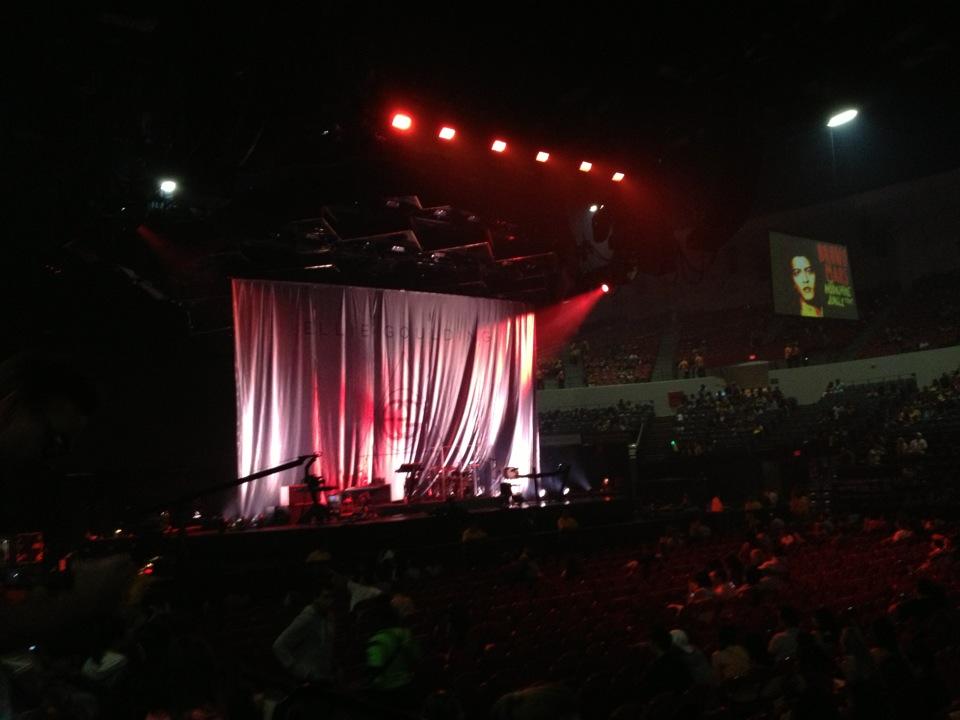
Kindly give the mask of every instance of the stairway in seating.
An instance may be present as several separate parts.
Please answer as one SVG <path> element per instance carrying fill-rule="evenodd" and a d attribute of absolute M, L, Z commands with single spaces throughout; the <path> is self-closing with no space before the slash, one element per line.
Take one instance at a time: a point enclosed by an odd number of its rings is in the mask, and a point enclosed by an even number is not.
<path fill-rule="evenodd" d="M 661 460 L 667 457 L 669 453 L 669 441 L 674 435 L 674 416 L 652 417 L 645 425 L 643 434 L 638 451 L 638 456 L 646 460 Z"/>
<path fill-rule="evenodd" d="M 563 357 L 563 361 L 565 376 L 565 387 L 569 388 L 574 387 L 582 387 L 586 385 L 585 374 L 585 370 L 582 356 L 578 359 L 574 359 L 568 347 L 564 352 Z"/>
<path fill-rule="evenodd" d="M 770 434 L 765 441 L 768 446 L 791 449 L 798 448 L 816 432 L 815 428 L 821 421 L 825 409 L 821 404 L 815 404 L 797 406 L 792 411 Z"/>
<path fill-rule="evenodd" d="M 662 381 L 674 379 L 674 371 L 676 350 L 679 340 L 679 331 L 677 314 L 674 310 L 667 326 L 662 335 L 656 360 L 651 376 L 651 381 Z"/>

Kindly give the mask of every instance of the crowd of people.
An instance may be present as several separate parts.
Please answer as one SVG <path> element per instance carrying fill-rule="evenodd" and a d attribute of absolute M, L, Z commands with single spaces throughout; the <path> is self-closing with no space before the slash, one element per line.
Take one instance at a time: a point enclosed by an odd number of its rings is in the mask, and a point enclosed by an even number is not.
<path fill-rule="evenodd" d="M 776 316 L 769 304 L 761 303 L 715 312 L 700 312 L 681 317 L 677 323 L 678 340 L 673 361 L 676 378 L 700 378 L 711 368 L 755 360 L 766 360 L 782 367 L 790 368 L 837 360 L 868 326 L 872 318 L 892 307 L 891 316 L 858 351 L 857 356 L 863 358 L 950 346 L 960 342 L 960 306 L 953 296 L 956 275 L 947 275 L 922 282 L 903 296 L 882 291 L 868 292 L 857 295 L 859 320 L 814 322 L 807 318 Z M 605 329 L 591 328 L 589 342 L 586 336 L 574 340 L 560 357 L 542 365 L 538 377 L 541 381 L 557 378 L 556 387 L 564 386 L 564 363 L 581 364 L 587 385 L 605 385 L 650 381 L 664 329 L 660 318 L 650 326 L 634 329 L 613 325 Z"/>
<path fill-rule="evenodd" d="M 638 433 L 645 421 L 653 415 L 652 404 L 620 400 L 613 406 L 597 408 L 574 408 L 546 411 L 539 413 L 540 433 L 545 434 L 626 432 Z"/>
<path fill-rule="evenodd" d="M 617 343 L 603 347 L 602 351 L 588 355 L 584 365 L 586 385 L 600 385 L 627 384 L 650 381 L 655 360 L 655 344 L 647 337 Z"/>
<path fill-rule="evenodd" d="M 725 389 L 712 393 L 702 386 L 698 392 L 685 397 L 674 417 L 674 436 L 670 441 L 672 450 L 676 453 L 697 456 L 725 448 L 740 449 L 754 445 L 765 437 L 796 404 L 794 400 L 786 398 L 779 388 L 762 387 L 754 388 L 741 388 L 735 384 L 729 384 Z"/>
<path fill-rule="evenodd" d="M 872 339 L 859 353 L 860 358 L 917 351 L 954 345 L 960 342 L 960 305 L 957 301 L 955 289 L 959 278 L 955 272 L 929 278 L 917 283 L 894 307 L 893 311 Z"/>
<path fill-rule="evenodd" d="M 95 623 L 77 624 L 59 642 L 3 657 L 4 699 L 13 717 L 221 719 L 274 717 L 417 718 L 456 720 L 467 718 L 609 718 L 690 717 L 813 718 L 942 717 L 960 697 L 960 621 L 955 594 L 960 587 L 956 525 L 937 519 L 808 516 L 798 494 L 789 508 L 754 501 L 731 529 L 710 529 L 724 509 L 693 518 L 686 533 L 665 527 L 658 536 L 614 546 L 577 541 L 584 530 L 568 510 L 558 517 L 556 536 L 521 540 L 514 551 L 499 552 L 486 532 L 464 533 L 462 560 L 445 565 L 414 562 L 401 552 L 385 551 L 363 566 L 340 562 L 328 551 L 312 551 L 295 579 L 289 579 L 276 601 L 251 595 L 217 600 L 177 592 L 158 559 L 142 567 L 127 586 L 123 603 Z"/>

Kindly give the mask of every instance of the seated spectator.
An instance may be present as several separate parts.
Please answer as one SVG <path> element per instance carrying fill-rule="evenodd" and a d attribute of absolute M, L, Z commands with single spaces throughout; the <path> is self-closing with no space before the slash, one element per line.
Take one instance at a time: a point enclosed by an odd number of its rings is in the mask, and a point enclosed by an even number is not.
<path fill-rule="evenodd" d="M 713 676 L 710 664 L 702 651 L 691 643 L 685 631 L 681 629 L 672 629 L 670 634 L 674 646 L 682 652 L 681 657 L 694 684 L 703 686 L 712 684 Z"/>
<path fill-rule="evenodd" d="M 567 533 L 572 532 L 578 529 L 579 525 L 576 519 L 568 509 L 564 509 L 557 520 L 557 528 L 560 533 Z"/>
<path fill-rule="evenodd" d="M 464 544 L 480 542 L 488 538 L 487 533 L 480 527 L 478 523 L 474 522 L 464 529 L 461 536 L 461 542 Z"/>
<path fill-rule="evenodd" d="M 639 699 L 648 700 L 662 693 L 682 693 L 694 683 L 682 652 L 674 643 L 672 635 L 663 627 L 653 629 L 650 636 L 650 647 L 657 656 L 648 667 L 640 680 L 638 691 Z"/>
<path fill-rule="evenodd" d="M 752 599 L 758 599 L 768 590 L 762 586 L 763 580 L 757 568 L 746 568 L 744 572 L 744 577 L 743 581 L 737 588 L 736 595 L 739 598 Z"/>
<path fill-rule="evenodd" d="M 688 581 L 688 593 L 686 599 L 686 604 L 691 605 L 709 601 L 713 598 L 713 594 L 709 574 L 704 571 L 700 571 Z"/>
<path fill-rule="evenodd" d="M 692 541 L 704 541 L 709 539 L 712 534 L 710 527 L 697 518 L 690 522 L 689 531 L 689 536 Z"/>
<path fill-rule="evenodd" d="M 711 657 L 711 664 L 716 682 L 723 682 L 746 676 L 750 672 L 752 665 L 749 654 L 743 646 L 737 643 L 737 630 L 730 626 L 725 626 L 720 629 L 718 637 L 718 650 L 714 651 Z"/>
<path fill-rule="evenodd" d="M 798 520 L 805 520 L 809 514 L 810 506 L 810 499 L 806 494 L 795 490 L 791 495 L 790 506 L 790 512 Z"/>
<path fill-rule="evenodd" d="M 814 638 L 825 652 L 828 657 L 834 657 L 837 653 L 840 640 L 840 628 L 834 615 L 828 608 L 820 608 L 814 613 L 813 618 L 815 628 L 813 634 Z"/>
<path fill-rule="evenodd" d="M 762 510 L 763 506 L 756 498 L 748 498 L 744 505 L 744 510 L 747 512 L 756 512 Z"/>
<path fill-rule="evenodd" d="M 506 580 L 514 582 L 535 582 L 542 578 L 542 573 L 537 563 L 532 559 L 529 547 L 524 547 L 517 559 L 507 563 L 503 569 L 503 573 Z"/>
<path fill-rule="evenodd" d="M 863 532 L 868 533 L 881 531 L 885 531 L 888 526 L 888 521 L 882 517 L 870 518 L 872 517 L 865 517 L 863 523 Z"/>
<path fill-rule="evenodd" d="M 880 682 L 880 675 L 871 653 L 858 628 L 848 625 L 841 634 L 841 658 L 839 663 L 846 685 L 845 689 L 849 703 L 855 717 L 865 716 L 875 717 L 885 711 L 885 700 L 881 699 L 883 689 Z"/>
<path fill-rule="evenodd" d="M 464 710 L 456 696 L 444 690 L 436 690 L 429 695 L 422 706 L 420 717 L 424 720 L 464 720 L 465 716 Z"/>
<path fill-rule="evenodd" d="M 389 706 L 410 709 L 413 701 L 413 689 L 417 664 L 420 659 L 420 648 L 412 632 L 404 623 L 404 617 L 409 615 L 411 608 L 408 602 L 391 600 L 390 604 L 382 603 L 371 620 L 375 629 L 366 644 L 366 665 L 369 675 L 369 681 L 375 699 Z"/>
<path fill-rule="evenodd" d="M 664 557 L 682 546 L 683 542 L 678 533 L 676 527 L 668 526 L 658 540 L 657 548 L 657 557 Z"/>
<path fill-rule="evenodd" d="M 942 565 L 947 565 L 953 558 L 954 554 L 951 540 L 948 536 L 938 533 L 934 533 L 931 537 L 930 548 L 927 556 L 924 562 L 917 570 L 923 572 L 931 571 Z"/>
<path fill-rule="evenodd" d="M 907 454 L 913 456 L 921 456 L 926 454 L 928 447 L 928 443 L 921 432 L 917 432 L 915 437 L 910 441 Z"/>
<path fill-rule="evenodd" d="M 503 696 L 494 705 L 490 713 L 491 720 L 579 720 L 580 715 L 577 709 L 577 699 L 575 694 L 565 686 L 549 684 L 532 686 Z"/>
<path fill-rule="evenodd" d="M 757 568 L 762 575 L 771 576 L 784 576 L 788 573 L 783 557 L 776 552 L 774 552 L 764 559 Z"/>
<path fill-rule="evenodd" d="M 738 555 L 731 553 L 724 559 L 723 564 L 728 579 L 735 587 L 740 585 L 744 580 L 744 568 L 743 564 L 740 560 Z"/>
<path fill-rule="evenodd" d="M 768 652 L 772 660 L 776 663 L 780 663 L 795 655 L 797 650 L 797 639 L 800 632 L 799 625 L 799 617 L 795 609 L 788 606 L 783 606 L 780 611 L 780 622 L 781 630 L 772 636 L 768 646 Z"/>
<path fill-rule="evenodd" d="M 804 542 L 802 536 L 795 530 L 787 530 L 782 533 L 778 539 L 778 544 L 780 549 L 785 552 Z"/>
<path fill-rule="evenodd" d="M 920 578 L 917 583 L 915 596 L 907 598 L 892 606 L 890 610 L 899 622 L 906 622 L 912 620 L 925 621 L 944 610 L 946 606 L 946 594 L 944 588 L 927 578 Z"/>
<path fill-rule="evenodd" d="M 84 662 L 81 669 L 81 675 L 85 678 L 104 688 L 110 688 L 116 685 L 127 669 L 129 664 L 129 659 L 120 647 L 123 636 L 123 625 L 118 621 L 104 621 L 96 629 L 98 637 L 96 645 L 90 655 Z"/>
<path fill-rule="evenodd" d="M 433 630 L 433 636 L 447 658 L 455 651 L 463 648 L 470 623 L 469 614 L 466 608 L 460 603 L 450 603 L 441 614 L 438 621 Z"/>
<path fill-rule="evenodd" d="M 907 541 L 913 539 L 914 535 L 914 532 L 905 521 L 899 520 L 896 524 L 896 528 L 894 532 L 885 542 L 898 543 Z"/>

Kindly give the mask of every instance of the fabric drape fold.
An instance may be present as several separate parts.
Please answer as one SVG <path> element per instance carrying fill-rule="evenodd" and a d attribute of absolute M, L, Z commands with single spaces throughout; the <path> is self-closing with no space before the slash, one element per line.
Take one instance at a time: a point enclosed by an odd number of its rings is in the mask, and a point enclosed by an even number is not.
<path fill-rule="evenodd" d="M 514 465 L 523 473 L 537 471 L 539 462 L 534 382 L 534 315 L 527 306 L 515 302 L 405 291 L 272 281 L 233 280 L 239 475 L 247 475 L 312 452 L 323 453 L 315 467 L 330 486 L 351 487 L 382 479 L 391 486 L 391 498 L 402 499 L 405 476 L 395 471 L 402 463 L 419 462 L 429 467 L 473 468 L 477 473 Z M 241 485 L 236 512 L 249 518 L 279 503 L 279 486 L 298 483 L 303 471 L 292 470 Z"/>

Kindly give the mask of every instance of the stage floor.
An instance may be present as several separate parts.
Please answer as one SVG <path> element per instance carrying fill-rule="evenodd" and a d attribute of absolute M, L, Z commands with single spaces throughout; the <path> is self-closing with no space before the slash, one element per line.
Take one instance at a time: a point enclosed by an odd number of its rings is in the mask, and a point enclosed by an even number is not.
<path fill-rule="evenodd" d="M 471 516 L 487 516 L 498 513 L 516 513 L 524 511 L 567 509 L 574 511 L 578 508 L 615 501 L 614 495 L 589 494 L 591 495 L 578 495 L 568 499 L 513 502 L 507 506 L 498 498 L 474 498 L 449 502 L 438 501 L 398 502 L 368 506 L 364 511 L 343 515 L 334 515 L 320 522 L 299 522 L 299 517 L 311 506 L 301 506 L 291 513 L 291 519 L 289 523 L 254 525 L 226 529 L 205 527 L 201 525 L 191 525 L 184 529 L 189 536 L 194 536 L 245 533 L 280 532 L 349 526 L 354 527 L 384 524 L 393 524 L 434 518 L 455 516 L 464 519 Z"/>
<path fill-rule="evenodd" d="M 633 508 L 628 500 L 608 495 L 589 495 L 558 501 L 530 502 L 506 508 L 500 503 L 481 499 L 452 503 L 393 504 L 379 507 L 376 517 L 336 519 L 319 524 L 297 525 L 292 524 L 237 528 L 192 526 L 179 530 L 150 530 L 95 539 L 87 542 L 87 552 L 92 555 L 131 553 L 142 560 L 157 555 L 179 557 L 181 562 L 223 578 L 234 575 L 283 573 L 301 566 L 312 551 L 325 550 L 339 560 L 364 563 L 386 548 L 430 555 L 430 548 L 456 547 L 466 526 L 477 525 L 505 552 L 522 547 L 525 538 L 556 533 L 558 518 L 564 510 L 570 511 L 582 527 L 599 527 L 633 522 Z"/>

